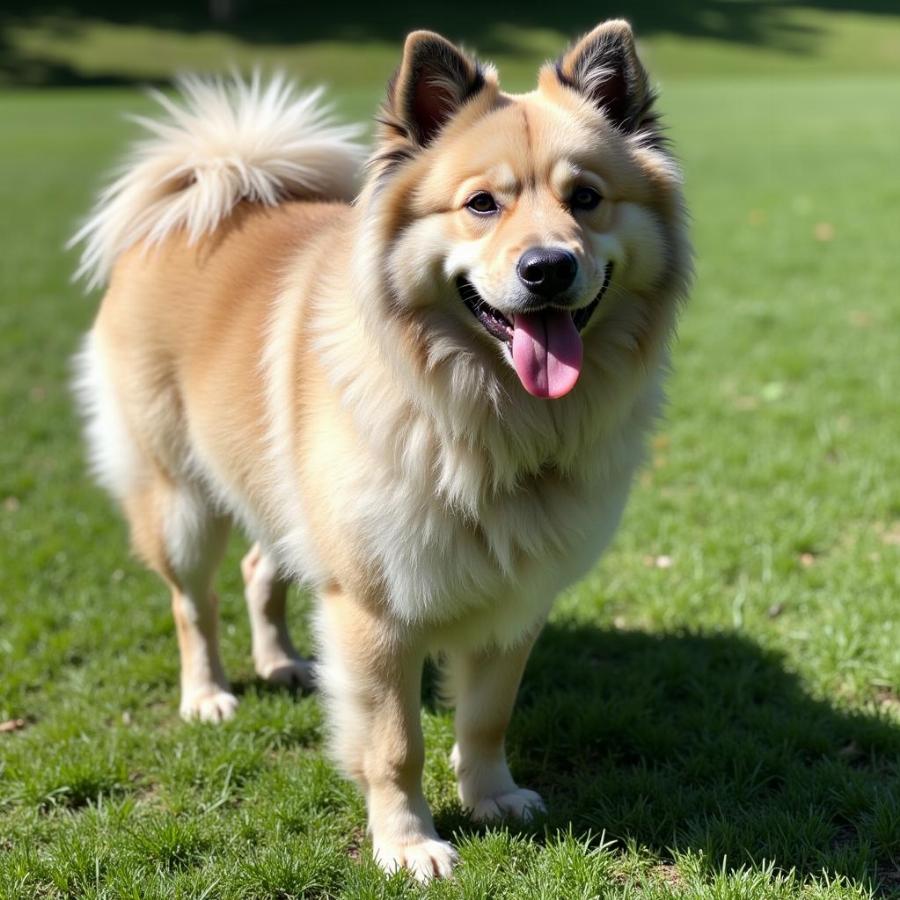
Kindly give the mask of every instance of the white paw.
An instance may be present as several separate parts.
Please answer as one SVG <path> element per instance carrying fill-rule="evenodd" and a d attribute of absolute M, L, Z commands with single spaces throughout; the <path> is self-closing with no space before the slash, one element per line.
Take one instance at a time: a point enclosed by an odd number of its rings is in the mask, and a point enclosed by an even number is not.
<path fill-rule="evenodd" d="M 475 803 L 471 810 L 471 818 L 477 822 L 487 822 L 502 819 L 512 819 L 527 823 L 536 815 L 546 812 L 546 806 L 538 793 L 527 789 L 519 788 L 513 791 L 483 798 Z"/>
<path fill-rule="evenodd" d="M 298 658 L 279 657 L 256 663 L 255 668 L 258 676 L 269 683 L 289 686 L 297 686 L 306 691 L 311 691 L 314 686 L 314 663 Z"/>
<path fill-rule="evenodd" d="M 403 868 L 409 870 L 416 880 L 424 883 L 436 878 L 446 878 L 452 874 L 452 870 L 458 859 L 458 855 L 450 843 L 437 839 L 426 839 L 410 844 L 396 844 L 388 842 L 376 843 L 374 847 L 374 856 L 378 865 L 389 874 Z"/>
<path fill-rule="evenodd" d="M 218 723 L 231 719 L 234 715 L 238 705 L 238 699 L 230 692 L 217 688 L 211 688 L 190 693 L 182 699 L 180 706 L 181 717 L 186 720 L 196 720 L 209 723 Z"/>

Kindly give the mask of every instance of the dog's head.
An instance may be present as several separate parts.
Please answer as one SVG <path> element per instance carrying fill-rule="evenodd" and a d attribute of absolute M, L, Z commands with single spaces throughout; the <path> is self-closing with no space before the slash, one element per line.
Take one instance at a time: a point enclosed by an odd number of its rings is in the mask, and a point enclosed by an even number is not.
<path fill-rule="evenodd" d="M 688 266 L 682 219 L 678 171 L 666 149 L 653 109 L 654 97 L 626 21 L 608 21 L 573 44 L 558 61 L 541 69 L 536 91 L 519 96 L 500 92 L 496 74 L 435 33 L 415 31 L 406 41 L 402 63 L 390 85 L 367 191 L 385 247 L 381 262 L 394 312 L 418 324 L 421 339 L 468 351 L 487 367 L 513 369 L 525 391 L 541 398 L 559 398 L 573 390 L 602 330 L 598 325 L 618 304 L 649 303 L 681 293 Z M 646 333 L 648 312 L 630 317 Z"/>

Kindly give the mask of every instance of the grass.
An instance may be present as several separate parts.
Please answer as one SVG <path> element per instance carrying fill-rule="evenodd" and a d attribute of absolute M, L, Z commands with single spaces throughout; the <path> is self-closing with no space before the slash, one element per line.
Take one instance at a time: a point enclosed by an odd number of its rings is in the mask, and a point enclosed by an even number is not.
<path fill-rule="evenodd" d="M 550 816 L 531 829 L 473 828 L 457 806 L 448 763 L 453 720 L 429 701 L 424 718 L 429 751 L 425 786 L 442 832 L 458 840 L 463 861 L 456 879 L 427 889 L 432 897 L 900 897 L 900 494 L 896 396 L 900 382 L 896 155 L 900 82 L 858 57 L 853 70 L 815 79 L 741 75 L 743 63 L 714 79 L 693 77 L 699 63 L 692 40 L 659 35 L 654 45 L 684 68 L 663 80 L 663 105 L 686 170 L 698 255 L 698 283 L 680 329 L 669 408 L 613 549 L 589 578 L 562 597 L 529 667 L 509 743 L 516 773 L 550 800 Z M 218 729 L 182 724 L 177 718 L 177 653 L 165 591 L 127 555 L 124 528 L 103 495 L 88 483 L 66 383 L 68 360 L 95 307 L 67 282 L 74 260 L 59 249 L 130 130 L 118 115 L 143 103 L 130 89 L 0 92 L 0 206 L 0 422 L 0 722 L 23 719 L 22 727 L 0 734 L 0 897 L 408 897 L 420 893 L 404 876 L 382 877 L 366 854 L 363 801 L 324 759 L 318 700 L 264 688 L 253 677 L 234 543 L 220 580 L 225 663 L 243 698 L 237 720 Z M 366 116 L 378 98 L 368 73 L 383 63 L 357 48 L 358 72 L 338 78 L 342 108 Z M 295 597 L 293 633 L 308 651 L 307 599 Z M 899 20 L 856 17 L 889 39 Z M 782 52 L 748 47 L 730 53 L 719 43 L 721 57 Z M 827 42 L 814 65 L 827 70 Z"/>
<path fill-rule="evenodd" d="M 323 79 L 337 86 L 383 83 L 397 64 L 397 37 L 414 28 L 429 27 L 476 47 L 499 65 L 506 83 L 531 83 L 535 63 L 556 56 L 565 40 L 594 25 L 599 15 L 625 14 L 636 24 L 643 49 L 657 76 L 753 75 L 817 77 L 866 71 L 895 77 L 900 57 L 900 17 L 892 0 L 686 0 L 660 4 L 659 0 L 633 0 L 598 11 L 593 4 L 574 0 L 549 12 L 540 0 L 501 0 L 489 5 L 466 0 L 434 5 L 427 11 L 397 3 L 373 15 L 370 4 L 354 0 L 335 5 L 295 7 L 273 0 L 239 4 L 228 26 L 214 26 L 202 4 L 186 4 L 177 0 L 156 0 L 152 9 L 102 0 L 82 0 L 76 12 L 52 0 L 9 0 L 0 15 L 0 83 L 59 84 L 127 84 L 135 81 L 168 80 L 174 68 L 220 71 L 227 59 L 245 67 L 260 62 Z"/>

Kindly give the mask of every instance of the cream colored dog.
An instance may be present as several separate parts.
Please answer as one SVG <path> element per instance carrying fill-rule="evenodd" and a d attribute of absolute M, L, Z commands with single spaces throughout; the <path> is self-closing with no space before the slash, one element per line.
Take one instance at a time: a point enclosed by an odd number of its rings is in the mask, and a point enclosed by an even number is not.
<path fill-rule="evenodd" d="M 151 132 L 76 238 L 85 242 L 82 272 L 109 287 L 79 359 L 79 383 L 97 475 L 126 511 L 136 552 L 170 585 L 182 662 L 181 715 L 215 722 L 233 715 L 237 705 L 219 659 L 213 577 L 232 521 L 239 521 L 258 542 L 243 563 L 256 669 L 263 679 L 307 681 L 311 665 L 298 657 L 286 632 L 284 605 L 287 580 L 303 579 L 317 594 L 318 682 L 328 709 L 335 758 L 365 792 L 375 856 L 384 869 L 406 866 L 421 879 L 450 873 L 456 853 L 436 832 L 422 791 L 421 672 L 428 654 L 440 658 L 456 709 L 455 767 L 462 802 L 475 818 L 526 817 L 543 806 L 539 795 L 516 784 L 505 762 L 504 738 L 523 668 L 556 594 L 594 564 L 614 533 L 649 429 L 659 409 L 669 340 L 691 268 L 678 170 L 660 134 L 650 89 L 626 22 L 604 22 L 540 72 L 536 91 L 514 96 L 501 91 L 495 74 L 434 33 L 411 33 L 379 121 L 380 129 L 360 194 L 354 183 L 362 156 L 352 129 L 335 125 L 318 105 L 318 94 L 298 98 L 284 81 L 224 84 L 187 80 L 181 106 L 161 97 L 170 118 L 144 122 Z"/>

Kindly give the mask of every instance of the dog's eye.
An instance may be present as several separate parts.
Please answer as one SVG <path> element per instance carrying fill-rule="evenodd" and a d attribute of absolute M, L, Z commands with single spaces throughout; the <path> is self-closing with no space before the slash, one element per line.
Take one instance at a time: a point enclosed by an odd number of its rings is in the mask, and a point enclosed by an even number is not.
<path fill-rule="evenodd" d="M 592 188 L 583 186 L 575 189 L 570 199 L 569 204 L 573 210 L 593 210 L 598 206 L 602 198 L 600 193 L 596 190 Z"/>
<path fill-rule="evenodd" d="M 485 191 L 480 191 L 472 196 L 466 203 L 466 207 L 471 211 L 477 214 L 488 214 L 497 212 L 499 208 L 495 200 L 491 194 Z"/>

